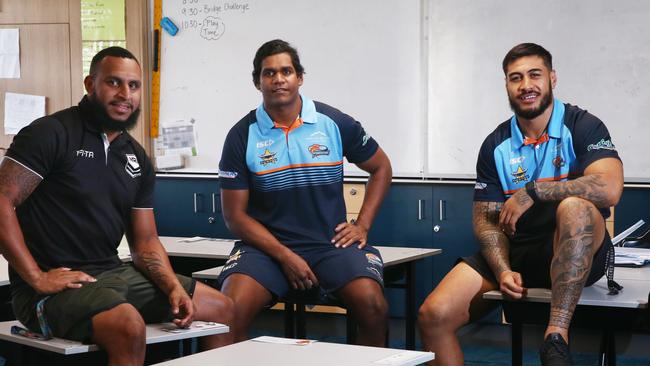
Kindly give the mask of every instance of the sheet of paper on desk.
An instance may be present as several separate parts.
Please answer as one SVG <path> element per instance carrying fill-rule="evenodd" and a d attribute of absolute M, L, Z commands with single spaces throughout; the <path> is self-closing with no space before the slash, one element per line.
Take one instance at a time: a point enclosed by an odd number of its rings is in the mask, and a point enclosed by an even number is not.
<path fill-rule="evenodd" d="M 297 339 L 284 338 L 268 336 L 262 336 L 252 339 L 253 341 L 265 343 L 282 344 L 289 345 L 304 346 L 312 344 L 318 341 L 315 340 Z"/>
<path fill-rule="evenodd" d="M 385 365 L 402 365 L 406 362 L 418 359 L 422 357 L 422 352 L 410 351 L 404 351 L 384 358 L 373 362 L 373 363 Z"/>
<path fill-rule="evenodd" d="M 615 265 L 628 266 L 642 266 L 650 263 L 650 249 L 641 248 L 637 248 L 615 247 Z"/>
<path fill-rule="evenodd" d="M 223 324 L 213 322 L 195 321 L 187 328 L 179 328 L 175 326 L 172 326 L 161 328 L 161 330 L 166 332 L 173 333 L 184 333 L 192 331 L 198 329 L 207 329 L 215 327 L 219 327 Z"/>

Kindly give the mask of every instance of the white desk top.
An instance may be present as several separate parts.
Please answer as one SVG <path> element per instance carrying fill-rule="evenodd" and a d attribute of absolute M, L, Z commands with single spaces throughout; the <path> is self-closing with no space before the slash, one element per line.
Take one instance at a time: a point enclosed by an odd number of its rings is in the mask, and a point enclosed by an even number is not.
<path fill-rule="evenodd" d="M 580 305 L 613 307 L 628 308 L 648 308 L 648 296 L 650 292 L 650 267 L 633 268 L 615 267 L 614 277 L 617 282 L 625 288 L 616 295 L 608 295 L 608 290 L 605 276 L 591 286 L 584 289 L 578 303 Z M 525 300 L 532 302 L 550 302 L 551 294 L 550 289 L 533 288 L 535 289 L 528 289 L 528 294 Z M 500 291 L 490 291 L 483 294 L 483 298 L 494 300 L 502 300 L 503 297 Z"/>
<path fill-rule="evenodd" d="M 212 259 L 228 259 L 230 253 L 236 240 L 226 239 L 205 239 L 188 242 L 182 242 L 182 240 L 187 240 L 190 238 L 174 237 L 160 237 L 161 242 L 167 251 L 169 256 L 196 257 Z M 440 249 L 413 248 L 401 247 L 392 247 L 374 246 L 380 251 L 386 267 L 439 254 L 443 251 Z"/>
<path fill-rule="evenodd" d="M 314 366 L 353 365 L 357 366 L 368 365 L 400 365 L 405 366 L 418 365 L 433 359 L 435 354 L 428 352 L 407 351 L 393 349 L 318 342 L 306 346 L 266 343 L 249 340 L 243 342 L 157 364 L 167 366 L 240 365 L 293 366 Z M 377 362 L 384 359 L 383 363 Z"/>

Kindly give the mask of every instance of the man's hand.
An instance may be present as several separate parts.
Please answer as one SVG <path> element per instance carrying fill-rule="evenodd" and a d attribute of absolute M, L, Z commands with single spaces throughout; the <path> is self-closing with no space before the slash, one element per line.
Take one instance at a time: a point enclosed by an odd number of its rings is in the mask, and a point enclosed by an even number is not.
<path fill-rule="evenodd" d="M 286 256 L 280 261 L 283 271 L 287 278 L 293 289 L 305 290 L 313 287 L 318 286 L 318 280 L 306 262 L 301 257 L 289 250 L 288 249 Z"/>
<path fill-rule="evenodd" d="M 195 311 L 195 304 L 182 286 L 178 286 L 169 293 L 169 300 L 171 307 L 172 313 L 174 316 L 173 322 L 180 328 L 188 328 L 194 319 Z"/>
<path fill-rule="evenodd" d="M 96 282 L 95 278 L 81 271 L 72 271 L 70 268 L 62 267 L 60 268 L 52 269 L 46 272 L 41 272 L 41 275 L 30 285 L 34 290 L 40 294 L 54 294 L 69 288 L 81 288 L 83 283 L 92 282 Z"/>
<path fill-rule="evenodd" d="M 335 229 L 336 235 L 332 238 L 331 242 L 338 248 L 339 247 L 345 248 L 357 242 L 359 243 L 357 248 L 361 249 L 366 246 L 367 242 L 367 229 L 363 228 L 362 226 L 351 223 L 344 222 L 337 225 Z"/>
<path fill-rule="evenodd" d="M 503 271 L 499 277 L 499 283 L 500 291 L 507 296 L 513 299 L 520 299 L 526 294 L 526 290 L 523 286 L 523 281 L 520 273 L 512 271 Z"/>
<path fill-rule="evenodd" d="M 527 194 L 525 189 L 520 189 L 505 202 L 502 207 L 499 216 L 499 226 L 503 232 L 510 236 L 515 235 L 517 221 L 534 203 L 531 197 Z"/>

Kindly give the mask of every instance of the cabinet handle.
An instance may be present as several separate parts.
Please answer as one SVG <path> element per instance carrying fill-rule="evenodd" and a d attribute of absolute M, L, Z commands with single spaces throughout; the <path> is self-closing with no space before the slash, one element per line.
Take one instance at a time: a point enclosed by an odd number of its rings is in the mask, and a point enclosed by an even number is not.
<path fill-rule="evenodd" d="M 197 193 L 193 193 L 193 201 L 194 209 L 194 213 L 197 213 L 198 208 L 198 204 L 197 202 L 198 198 L 198 194 Z"/>
<path fill-rule="evenodd" d="M 423 220 L 425 217 L 424 212 L 425 200 L 421 199 L 419 199 L 418 202 L 418 220 Z"/>
<path fill-rule="evenodd" d="M 214 193 L 211 194 L 212 198 L 212 213 L 216 213 L 217 212 L 216 209 L 216 194 Z"/>
<path fill-rule="evenodd" d="M 439 220 L 442 221 L 446 219 L 445 217 L 446 207 L 446 201 L 444 200 L 439 200 Z"/>

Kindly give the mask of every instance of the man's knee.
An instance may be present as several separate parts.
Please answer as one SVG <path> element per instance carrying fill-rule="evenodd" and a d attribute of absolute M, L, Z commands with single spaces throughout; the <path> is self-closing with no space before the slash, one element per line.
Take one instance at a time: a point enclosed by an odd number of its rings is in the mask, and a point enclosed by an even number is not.
<path fill-rule="evenodd" d="M 229 324 L 232 322 L 233 315 L 235 307 L 232 299 L 220 292 L 202 283 L 197 283 L 193 300 L 197 306 L 199 317 L 197 320 L 211 321 Z"/>
<path fill-rule="evenodd" d="M 467 307 L 453 307 L 451 301 L 444 301 L 443 298 L 431 296 L 419 307 L 418 318 L 418 324 L 421 329 L 431 329 L 446 328 L 450 326 L 459 327 L 469 322 L 470 316 L 467 310 Z"/>
<path fill-rule="evenodd" d="M 388 305 L 380 286 L 371 279 L 364 278 L 353 281 L 350 287 L 346 286 L 343 291 L 339 294 L 347 305 L 356 313 L 353 315 L 361 321 L 365 319 L 369 321 L 378 321 L 387 317 L 388 313 Z M 373 284 L 365 283 L 370 280 Z M 359 309 L 355 312 L 354 309 Z"/>
<path fill-rule="evenodd" d="M 144 345 L 146 340 L 146 326 L 144 320 L 136 309 L 131 304 L 121 304 L 109 310 L 98 313 L 92 318 L 93 328 L 93 340 L 106 348 L 106 343 L 116 343 L 136 345 Z"/>
<path fill-rule="evenodd" d="M 593 218 L 600 214 L 596 206 L 591 202 L 579 197 L 567 197 L 560 202 L 556 210 L 556 215 L 558 223 L 562 223 L 567 221 L 567 219 L 575 219 L 587 215 Z"/>

